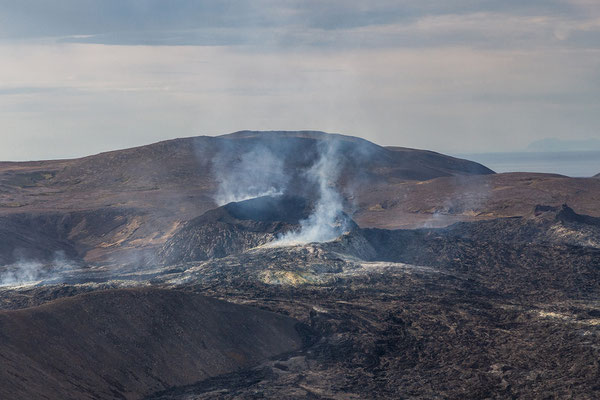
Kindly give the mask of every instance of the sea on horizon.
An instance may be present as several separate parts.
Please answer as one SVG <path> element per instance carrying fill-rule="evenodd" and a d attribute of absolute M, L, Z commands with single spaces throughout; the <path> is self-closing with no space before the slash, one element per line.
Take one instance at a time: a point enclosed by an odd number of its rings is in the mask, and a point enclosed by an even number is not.
<path fill-rule="evenodd" d="M 532 172 L 551 173 L 563 175 L 571 177 L 590 177 L 600 173 L 600 151 L 565 151 L 561 152 L 518 152 L 484 153 L 456 154 L 453 156 L 477 162 L 499 173 L 506 172 Z"/>

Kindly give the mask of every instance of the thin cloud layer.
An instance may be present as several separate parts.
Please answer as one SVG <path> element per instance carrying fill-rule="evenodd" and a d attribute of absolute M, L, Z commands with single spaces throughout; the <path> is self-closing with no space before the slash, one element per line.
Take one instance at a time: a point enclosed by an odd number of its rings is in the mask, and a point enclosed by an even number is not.
<path fill-rule="evenodd" d="M 517 41 L 539 45 L 546 41 L 570 39 L 578 43 L 582 41 L 590 45 L 598 36 L 599 8 L 595 2 L 583 0 L 482 1 L 478 2 L 462 0 L 412 1 L 392 1 L 384 0 L 369 2 L 346 0 L 317 1 L 233 0 L 206 0 L 202 1 L 174 0 L 167 2 L 158 0 L 62 0 L 52 2 L 41 0 L 0 1 L 0 39 L 47 38 L 69 42 L 132 45 L 248 45 L 262 48 L 340 46 L 348 48 L 365 46 L 388 47 L 401 46 L 420 47 L 477 43 L 498 47 L 511 46 Z"/>
<path fill-rule="evenodd" d="M 243 129 L 316 129 L 362 136 L 382 144 L 410 146 L 448 152 L 466 152 L 522 149 L 533 141 L 548 137 L 585 139 L 598 136 L 600 87 L 600 3 L 592 0 L 472 1 L 305 1 L 243 0 L 237 1 L 85 0 L 41 1 L 0 1 L 0 120 L 3 144 L 0 159 L 29 159 L 77 156 L 169 138 L 202 134 L 215 135 Z"/>

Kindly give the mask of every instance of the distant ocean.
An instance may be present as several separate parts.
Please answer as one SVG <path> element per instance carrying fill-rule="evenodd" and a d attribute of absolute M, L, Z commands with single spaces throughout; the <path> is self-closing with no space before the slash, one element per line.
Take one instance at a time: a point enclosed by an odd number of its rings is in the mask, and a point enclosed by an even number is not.
<path fill-rule="evenodd" d="M 600 173 L 600 151 L 568 151 L 564 152 L 517 152 L 493 153 L 455 154 L 456 157 L 462 158 L 478 162 L 497 172 L 533 172 L 554 173 L 574 177 L 590 177 Z"/>

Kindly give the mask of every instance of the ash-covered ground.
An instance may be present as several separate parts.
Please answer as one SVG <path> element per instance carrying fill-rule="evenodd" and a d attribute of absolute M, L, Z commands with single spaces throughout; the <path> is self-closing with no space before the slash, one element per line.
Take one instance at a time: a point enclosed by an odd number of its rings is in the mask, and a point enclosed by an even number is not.
<path fill-rule="evenodd" d="M 600 397 L 600 223 L 595 205 L 597 179 L 575 180 L 565 177 L 529 175 L 495 175 L 484 167 L 432 153 L 385 149 L 350 140 L 343 145 L 361 160 L 362 165 L 343 164 L 329 145 L 319 144 L 315 133 L 277 136 L 250 132 L 227 139 L 227 157 L 218 158 L 212 166 L 237 165 L 218 179 L 243 179 L 252 163 L 304 170 L 287 176 L 269 173 L 260 175 L 261 185 L 222 186 L 207 192 L 228 203 L 204 205 L 194 213 L 181 201 L 161 207 L 165 194 L 127 198 L 123 186 L 129 179 L 103 174 L 92 178 L 114 186 L 91 208 L 61 211 L 45 192 L 104 193 L 90 181 L 82 192 L 63 186 L 94 170 L 101 157 L 64 163 L 63 170 L 29 183 L 21 194 L 13 185 L 4 193 L 29 202 L 21 210 L 2 213 L 0 269 L 0 354 L 4 368 L 0 373 L 2 398 L 124 399 L 317 399 L 420 398 L 424 399 L 559 398 L 593 399 Z M 109 154 L 112 163 L 123 163 L 150 150 Z M 169 143 L 170 164 L 187 157 L 180 143 Z M 412 212 L 411 229 L 385 229 Z M 275 156 L 277 149 L 296 156 L 290 165 Z M 300 143 L 315 151 L 306 157 L 293 152 Z M 248 154 L 237 140 L 259 140 Z M 130 179 L 129 185 L 156 178 L 152 175 Z M 43 200 L 22 194 L 34 189 Z M 177 184 L 169 171 L 167 183 Z M 410 164 L 398 153 L 410 154 Z M 10 180 L 19 174 L 13 165 Z M 36 164 L 19 168 L 42 168 Z"/>
<path fill-rule="evenodd" d="M 181 244 L 177 260 L 170 250 L 175 244 L 169 241 L 160 252 L 164 261 L 154 266 L 113 268 L 103 267 L 70 270 L 61 283 L 42 282 L 38 285 L 4 289 L 1 294 L 3 309 L 19 309 L 50 302 L 55 299 L 108 288 L 151 287 L 198 294 L 277 313 L 295 319 L 304 344 L 299 349 L 242 368 L 184 385 L 134 393 L 156 399 L 319 398 L 593 398 L 600 394 L 600 245 L 600 224 L 598 219 L 577 214 L 570 207 L 536 207 L 528 217 L 461 223 L 439 229 L 396 230 L 362 229 L 353 224 L 338 238 L 328 242 L 293 245 L 268 245 L 280 229 L 292 229 L 302 217 L 277 222 L 278 213 L 289 215 L 284 208 L 304 204 L 298 199 L 282 197 L 257 199 L 229 205 L 191 221 L 173 236 L 174 243 L 193 239 L 201 232 L 212 232 L 212 240 L 199 242 L 195 249 Z M 239 213 L 264 200 L 272 212 Z M 151 352 L 155 345 L 150 338 L 140 343 Z M 120 393 L 118 381 L 103 383 Z M 213 250 L 236 249 L 227 253 Z"/>

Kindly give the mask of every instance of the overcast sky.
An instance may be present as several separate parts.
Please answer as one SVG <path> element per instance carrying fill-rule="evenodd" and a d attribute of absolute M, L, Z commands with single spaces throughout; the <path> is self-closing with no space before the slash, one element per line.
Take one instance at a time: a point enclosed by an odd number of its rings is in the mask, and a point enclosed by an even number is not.
<path fill-rule="evenodd" d="M 208 0 L 0 0 L 0 160 L 25 160 L 80 156 L 178 137 L 222 134 L 244 129 L 263 130 L 314 129 L 360 136 L 380 144 L 423 148 L 453 153 L 519 150 L 541 138 L 578 139 L 600 138 L 600 0 L 392 0 L 370 1 L 344 0 Z"/>

